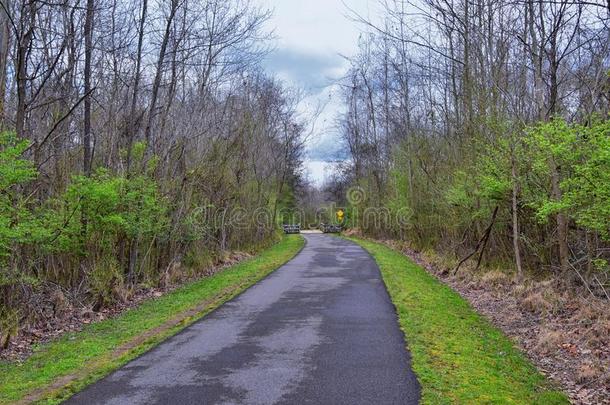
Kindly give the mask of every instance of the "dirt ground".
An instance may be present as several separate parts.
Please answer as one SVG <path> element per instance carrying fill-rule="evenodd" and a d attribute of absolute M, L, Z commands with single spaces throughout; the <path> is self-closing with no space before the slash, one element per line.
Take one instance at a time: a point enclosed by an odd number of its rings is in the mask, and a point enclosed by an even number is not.
<path fill-rule="evenodd" d="M 157 298 L 162 296 L 186 283 L 210 276 L 249 257 L 249 254 L 241 252 L 228 253 L 218 264 L 197 272 L 196 276 L 179 279 L 169 274 L 162 287 L 140 287 L 136 289 L 122 291 L 117 300 L 106 307 L 94 310 L 95 306 L 90 303 L 83 303 L 82 297 L 71 297 L 64 293 L 61 289 L 50 287 L 40 292 L 34 299 L 35 310 L 38 314 L 34 321 L 30 321 L 21 328 L 17 336 L 11 338 L 8 346 L 5 350 L 0 349 L 0 361 L 22 361 L 30 355 L 35 345 L 51 341 L 68 332 L 79 331 L 86 325 L 117 316 L 129 309 L 136 307 L 146 300 Z"/>
<path fill-rule="evenodd" d="M 440 258 L 430 255 L 424 255 L 411 249 L 404 244 L 385 240 L 386 244 L 401 251 L 441 281 L 450 286 L 468 300 L 474 308 L 507 334 L 526 354 L 542 372 L 561 387 L 575 404 L 610 404 L 610 303 L 606 300 L 597 299 L 565 288 L 549 281 L 537 282 L 528 280 L 518 283 L 500 271 L 472 273 L 467 266 L 455 276 L 444 267 Z"/>

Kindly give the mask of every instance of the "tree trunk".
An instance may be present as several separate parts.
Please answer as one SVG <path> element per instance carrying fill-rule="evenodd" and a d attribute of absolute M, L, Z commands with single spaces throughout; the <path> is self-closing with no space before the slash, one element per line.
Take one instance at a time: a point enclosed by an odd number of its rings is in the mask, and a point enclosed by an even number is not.
<path fill-rule="evenodd" d="M 131 162 L 133 142 L 135 138 L 137 129 L 137 121 L 136 112 L 138 100 L 141 75 L 141 64 L 143 43 L 144 31 L 144 27 L 147 14 L 147 8 L 148 0 L 143 0 L 141 17 L 139 26 L 137 51 L 136 60 L 136 68 L 133 87 L 132 100 L 129 118 L 128 116 L 129 123 L 127 127 L 127 157 L 126 155 L 127 176 L 129 176 Z"/>
<path fill-rule="evenodd" d="M 539 45 L 534 22 L 535 16 L 533 0 L 529 0 L 526 16 L 527 21 L 526 24 L 528 26 L 531 42 L 531 56 L 534 69 L 534 96 L 537 108 L 537 118 L 542 120 L 546 117 L 544 98 L 544 84 L 542 76 L 542 50 L 540 45 Z"/>
<path fill-rule="evenodd" d="M 519 244 L 520 234 L 518 218 L 518 201 L 519 187 L 516 164 L 516 160 L 514 156 L 514 146 L 513 148 L 511 161 L 512 191 L 512 226 L 513 246 L 518 280 L 522 280 L 523 278 L 522 262 L 520 248 Z"/>
<path fill-rule="evenodd" d="M 145 130 L 145 138 L 149 148 L 150 148 L 150 140 L 152 125 L 154 119 L 158 95 L 159 90 L 163 73 L 163 66 L 172 25 L 178 6 L 178 0 L 171 0 L 171 7 L 169 15 L 167 19 L 165 30 L 160 49 L 157 64 L 156 72 L 152 90 L 151 101 L 148 116 L 147 124 Z"/>
<path fill-rule="evenodd" d="M 27 104 L 26 97 L 26 88 L 28 79 L 27 70 L 27 65 L 28 53 L 30 49 L 35 23 L 35 0 L 30 0 L 27 6 L 23 6 L 23 11 L 21 17 L 21 24 L 25 30 L 17 39 L 16 75 L 17 95 L 17 105 L 15 121 L 15 127 L 16 133 L 19 138 L 25 138 L 25 121 Z"/>
<path fill-rule="evenodd" d="M 558 212 L 556 216 L 557 232 L 557 237 L 559 249 L 559 261 L 562 274 L 565 273 L 569 270 L 569 255 L 570 257 L 568 242 L 568 222 L 564 213 Z M 551 172 L 551 196 L 553 200 L 557 202 L 561 201 L 562 195 L 560 187 L 560 178 L 559 169 L 553 158 L 549 161 Z"/>
<path fill-rule="evenodd" d="M 84 27 L 85 41 L 85 54 L 84 77 L 84 89 L 85 93 L 84 106 L 83 151 L 83 169 L 86 176 L 91 176 L 92 159 L 91 140 L 91 71 L 92 49 L 93 20 L 94 18 L 94 0 L 87 0 L 87 7 Z"/>
<path fill-rule="evenodd" d="M 0 8 L 0 130 L 5 129 L 6 125 L 5 107 L 7 71 L 9 48 L 9 17 L 4 8 Z M 8 10 L 10 6 L 10 1 L 6 1 L 5 4 L 6 9 Z"/>

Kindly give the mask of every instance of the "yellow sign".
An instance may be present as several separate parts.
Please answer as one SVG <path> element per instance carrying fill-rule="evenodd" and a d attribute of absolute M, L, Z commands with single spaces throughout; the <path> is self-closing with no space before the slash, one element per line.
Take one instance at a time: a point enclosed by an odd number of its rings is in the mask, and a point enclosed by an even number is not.
<path fill-rule="evenodd" d="M 343 209 L 342 211 L 341 209 L 337 211 L 336 215 L 339 222 L 341 222 L 343 219 L 344 214 Z"/>

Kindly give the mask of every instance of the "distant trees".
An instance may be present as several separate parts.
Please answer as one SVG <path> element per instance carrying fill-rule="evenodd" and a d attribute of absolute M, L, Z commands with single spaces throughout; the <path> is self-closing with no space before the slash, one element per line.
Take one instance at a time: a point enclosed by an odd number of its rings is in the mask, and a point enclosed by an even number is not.
<path fill-rule="evenodd" d="M 580 273 L 601 295 L 608 286 L 608 232 L 610 228 L 605 173 L 610 172 L 610 162 L 607 158 L 610 70 L 610 10 L 605 3 L 543 0 L 499 1 L 384 0 L 380 2 L 381 19 L 370 22 L 354 13 L 353 18 L 367 28 L 361 38 L 360 53 L 351 59 L 351 68 L 343 83 L 346 112 L 342 119 L 343 135 L 352 155 L 351 167 L 345 172 L 344 181 L 365 188 L 367 197 L 364 206 L 386 205 L 394 210 L 409 208 L 409 227 L 365 230 L 406 238 L 419 247 L 432 247 L 464 256 L 474 249 L 500 260 L 514 260 L 517 273 L 550 265 L 558 276 L 568 280 Z M 485 243 L 479 243 L 492 219 L 492 231 Z"/>
<path fill-rule="evenodd" d="M 270 13 L 241 0 L 169 1 L 63 0 L 52 2 L 38 0 L 0 1 L 0 126 L 4 132 L 0 138 L 0 344 L 6 343 L 18 326 L 41 319 L 50 289 L 98 307 L 128 295 L 134 285 L 161 284 L 193 273 L 227 249 L 244 249 L 262 244 L 274 236 L 273 218 L 257 221 L 252 213 L 261 208 L 272 213 L 289 201 L 299 180 L 304 127 L 295 113 L 296 100 L 287 89 L 261 72 L 260 64 L 269 36 L 262 28 Z M 231 212 L 246 212 L 236 224 Z"/>

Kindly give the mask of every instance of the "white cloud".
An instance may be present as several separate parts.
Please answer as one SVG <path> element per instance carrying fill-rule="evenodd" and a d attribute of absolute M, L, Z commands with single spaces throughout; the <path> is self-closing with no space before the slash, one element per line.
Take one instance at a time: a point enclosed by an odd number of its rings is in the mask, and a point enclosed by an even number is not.
<path fill-rule="evenodd" d="M 331 174 L 334 169 L 336 165 L 335 163 L 323 161 L 315 160 L 309 160 L 305 162 L 305 168 L 306 174 L 308 178 L 314 185 L 319 187 L 323 185 L 326 178 Z"/>
<path fill-rule="evenodd" d="M 358 35 L 358 28 L 345 17 L 348 11 L 341 0 L 259 0 L 263 6 L 274 10 L 274 15 L 271 23 L 279 37 L 279 46 L 291 49 L 318 52 L 351 54 L 355 47 L 355 41 Z M 368 0 L 345 0 L 349 7 L 363 14 L 368 14 Z"/>
<path fill-rule="evenodd" d="M 276 51 L 269 55 L 265 65 L 268 70 L 289 84 L 305 89 L 310 95 L 303 100 L 301 110 L 306 113 L 313 111 L 319 103 L 326 106 L 317 123 L 315 131 L 307 146 L 309 158 L 306 162 L 306 168 L 315 184 L 322 184 L 329 171 L 325 162 L 339 158 L 344 158 L 345 154 L 335 127 L 335 119 L 343 108 L 335 81 L 346 73 L 347 63 L 340 55 L 350 56 L 356 53 L 359 33 L 359 27 L 345 16 L 350 13 L 341 0 L 258 0 L 262 7 L 275 11 L 269 23 L 269 28 L 273 30 L 278 38 Z M 363 15 L 368 15 L 369 4 L 375 0 L 345 0 L 349 7 Z"/>

